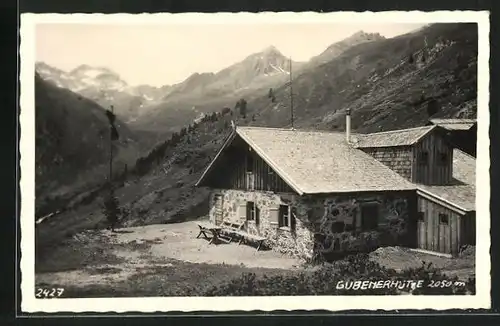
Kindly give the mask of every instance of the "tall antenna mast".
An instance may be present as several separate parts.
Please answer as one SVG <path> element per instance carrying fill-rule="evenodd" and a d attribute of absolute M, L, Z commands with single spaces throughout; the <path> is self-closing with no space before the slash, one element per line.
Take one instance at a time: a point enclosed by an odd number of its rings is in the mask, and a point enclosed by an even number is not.
<path fill-rule="evenodd" d="M 293 101 L 293 96 L 292 77 L 292 60 L 290 56 L 290 74 L 289 72 L 290 78 L 290 101 L 291 119 L 291 124 L 292 130 L 294 127 L 294 120 Z"/>
<path fill-rule="evenodd" d="M 110 126 L 110 148 L 109 167 L 109 178 L 110 190 L 112 187 L 112 178 L 113 158 L 113 145 L 112 126 Z M 114 114 L 114 109 L 113 105 L 110 106 L 111 110 L 111 113 Z"/>

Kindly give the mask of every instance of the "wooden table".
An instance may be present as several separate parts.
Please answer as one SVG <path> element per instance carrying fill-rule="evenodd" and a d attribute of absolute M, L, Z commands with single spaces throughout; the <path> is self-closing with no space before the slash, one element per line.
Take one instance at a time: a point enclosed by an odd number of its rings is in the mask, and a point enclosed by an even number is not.
<path fill-rule="evenodd" d="M 209 244 L 216 243 L 216 241 L 221 240 L 225 242 L 229 242 L 222 236 L 221 237 L 221 232 L 222 228 L 216 225 L 209 222 L 205 222 L 201 221 L 203 222 L 196 222 L 199 228 L 199 233 L 196 238 L 199 238 L 202 234 L 207 240 L 210 239 L 210 240 Z M 210 238 L 207 234 L 207 232 L 211 233 L 212 237 Z"/>

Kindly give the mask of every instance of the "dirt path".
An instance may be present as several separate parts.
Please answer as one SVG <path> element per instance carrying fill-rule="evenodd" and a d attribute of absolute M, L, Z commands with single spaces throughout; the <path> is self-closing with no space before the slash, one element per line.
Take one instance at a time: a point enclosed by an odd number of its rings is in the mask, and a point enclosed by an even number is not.
<path fill-rule="evenodd" d="M 199 274 L 215 273 L 209 270 L 221 269 L 220 279 L 224 281 L 224 274 L 239 275 L 243 272 L 280 271 L 300 268 L 300 260 L 283 256 L 273 251 L 258 251 L 252 247 L 235 243 L 214 245 L 201 237 L 197 239 L 198 226 L 190 221 L 185 223 L 156 225 L 120 229 L 113 233 L 107 230 L 82 232 L 76 235 L 61 247 L 59 252 L 54 252 L 50 267 L 35 276 L 38 285 L 51 284 L 72 287 L 77 286 L 81 288 L 94 285 L 110 286 L 114 284 L 126 282 L 132 278 L 137 279 L 158 271 L 171 277 L 185 279 L 191 273 L 188 269 L 194 270 L 199 269 Z M 76 261 L 63 261 L 72 259 Z M 42 264 L 50 264 L 46 261 Z"/>
<path fill-rule="evenodd" d="M 198 231 L 197 225 L 191 222 L 160 225 L 153 225 L 137 228 L 122 229 L 122 232 L 128 232 L 119 234 L 110 241 L 117 243 L 128 243 L 135 242 L 139 244 L 148 241 L 152 241 L 150 252 L 152 256 L 158 259 L 166 259 L 170 258 L 195 263 L 224 264 L 260 268 L 293 269 L 299 267 L 301 263 L 300 260 L 288 257 L 272 251 L 257 251 L 254 247 L 233 243 L 227 244 L 223 243 L 216 245 L 210 244 L 202 237 L 197 239 Z M 127 255 L 126 251 L 121 253 L 121 255 Z"/>

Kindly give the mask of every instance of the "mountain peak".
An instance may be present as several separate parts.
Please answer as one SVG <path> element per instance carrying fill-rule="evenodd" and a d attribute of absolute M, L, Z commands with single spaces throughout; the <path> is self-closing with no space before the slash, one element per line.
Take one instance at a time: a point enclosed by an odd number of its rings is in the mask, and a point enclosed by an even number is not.
<path fill-rule="evenodd" d="M 74 75 L 81 75 L 79 76 L 86 75 L 93 78 L 94 78 L 102 74 L 108 74 L 117 76 L 119 75 L 106 67 L 94 67 L 87 64 L 82 64 L 70 71 L 69 74 Z"/>
<path fill-rule="evenodd" d="M 379 33 L 368 33 L 362 30 L 360 30 L 358 31 L 347 38 L 347 40 L 358 39 L 374 40 L 381 39 L 386 39 Z"/>
<path fill-rule="evenodd" d="M 270 45 L 266 47 L 260 52 L 265 53 L 278 53 L 282 54 L 281 53 L 274 45 Z"/>

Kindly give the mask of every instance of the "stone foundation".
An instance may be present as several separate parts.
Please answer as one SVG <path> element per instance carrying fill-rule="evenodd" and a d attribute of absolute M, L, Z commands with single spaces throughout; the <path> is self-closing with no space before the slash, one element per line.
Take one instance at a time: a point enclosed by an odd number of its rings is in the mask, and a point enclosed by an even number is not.
<path fill-rule="evenodd" d="M 365 247 L 372 249 L 385 244 L 393 245 L 399 242 L 404 242 L 404 238 L 408 231 L 411 200 L 413 193 L 380 193 L 376 194 L 362 193 L 354 195 L 322 196 L 301 196 L 290 194 L 278 194 L 270 192 L 231 190 L 216 190 L 211 194 L 209 218 L 212 222 L 216 224 L 214 199 L 217 194 L 223 197 L 222 218 L 226 220 L 245 222 L 246 231 L 253 234 L 258 234 L 267 238 L 267 243 L 273 250 L 293 256 L 307 259 L 312 257 L 316 249 L 323 252 L 354 251 L 361 251 Z M 270 211 L 278 208 L 281 204 L 290 206 L 295 208 L 297 216 L 294 232 L 285 228 L 279 228 L 277 224 L 271 222 Z M 376 203 L 379 208 L 377 230 L 366 232 L 361 231 L 361 206 L 365 203 Z M 260 219 L 258 224 L 253 221 L 246 221 L 246 205 L 248 201 L 254 202 L 260 211 Z"/>
<path fill-rule="evenodd" d="M 224 220 L 228 220 L 241 222 L 245 222 L 246 231 L 252 234 L 257 234 L 267 238 L 267 244 L 275 251 L 297 257 L 307 258 L 311 256 L 313 251 L 313 237 L 311 232 L 305 226 L 301 219 L 296 219 L 295 232 L 285 228 L 279 228 L 277 224 L 271 223 L 270 216 L 271 209 L 279 208 L 280 205 L 291 205 L 295 202 L 294 195 L 282 194 L 277 194 L 269 192 L 230 190 L 219 190 L 213 192 L 210 198 L 210 208 L 209 217 L 211 222 L 215 223 L 215 208 L 214 201 L 215 195 L 222 195 L 223 200 L 222 209 L 222 216 Z M 246 221 L 245 211 L 241 211 L 248 201 L 254 202 L 260 211 L 260 219 L 258 225 L 253 221 Z"/>

